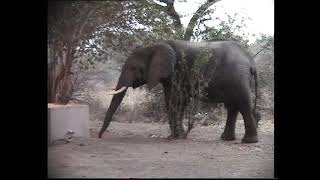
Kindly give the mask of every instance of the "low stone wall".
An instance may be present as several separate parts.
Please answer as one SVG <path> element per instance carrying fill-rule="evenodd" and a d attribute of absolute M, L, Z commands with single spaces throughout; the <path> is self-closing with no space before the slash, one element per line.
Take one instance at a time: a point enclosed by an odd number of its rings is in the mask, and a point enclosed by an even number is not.
<path fill-rule="evenodd" d="M 48 104 L 48 143 L 50 144 L 56 140 L 74 137 L 89 137 L 89 108 L 87 105 L 71 104 L 64 105 L 52 104 Z"/>

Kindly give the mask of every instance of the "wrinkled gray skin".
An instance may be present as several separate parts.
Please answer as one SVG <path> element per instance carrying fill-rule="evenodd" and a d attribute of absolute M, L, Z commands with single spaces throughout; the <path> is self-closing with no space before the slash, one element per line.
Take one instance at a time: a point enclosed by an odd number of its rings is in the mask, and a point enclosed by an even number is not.
<path fill-rule="evenodd" d="M 192 69 L 199 54 L 205 51 L 208 56 L 208 64 L 201 68 L 203 72 L 204 78 L 208 85 L 205 89 L 206 97 L 202 97 L 201 100 L 214 103 L 224 103 L 228 113 L 225 128 L 221 138 L 223 140 L 234 140 L 236 119 L 239 112 L 241 113 L 244 119 L 245 129 L 245 134 L 241 141 L 244 143 L 253 143 L 258 142 L 257 130 L 258 118 L 256 111 L 257 83 L 257 74 L 254 60 L 236 42 L 230 41 L 220 41 L 200 43 L 195 43 L 184 41 L 165 41 L 159 44 L 144 48 L 138 48 L 130 55 L 124 65 L 115 90 L 117 90 L 124 86 L 136 88 L 147 83 L 149 90 L 161 82 L 164 89 L 164 97 L 168 113 L 171 135 L 167 138 L 186 138 L 186 134 L 183 128 L 182 121 L 186 105 L 189 103 L 190 90 L 192 74 L 190 70 Z M 114 95 L 104 120 L 104 123 L 99 133 L 99 139 L 109 125 L 113 115 L 124 97 L 126 90 L 121 93 Z"/>

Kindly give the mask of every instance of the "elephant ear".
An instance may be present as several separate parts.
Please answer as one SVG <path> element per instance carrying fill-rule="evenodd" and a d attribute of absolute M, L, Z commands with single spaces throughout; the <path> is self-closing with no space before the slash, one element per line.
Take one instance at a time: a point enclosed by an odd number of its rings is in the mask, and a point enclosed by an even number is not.
<path fill-rule="evenodd" d="M 147 85 L 149 90 L 151 89 L 159 83 L 161 78 L 166 78 L 172 75 L 173 69 L 173 64 L 175 63 L 176 59 L 175 52 L 171 46 L 167 44 L 158 44 L 160 45 L 156 45 L 153 47 L 153 51 L 149 65 L 149 69 L 147 77 Z"/>

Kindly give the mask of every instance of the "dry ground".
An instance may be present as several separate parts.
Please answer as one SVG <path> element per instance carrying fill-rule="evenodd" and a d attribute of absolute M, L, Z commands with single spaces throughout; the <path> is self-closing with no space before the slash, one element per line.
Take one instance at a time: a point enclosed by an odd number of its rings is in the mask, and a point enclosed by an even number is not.
<path fill-rule="evenodd" d="M 112 122 L 101 140 L 97 138 L 97 133 L 101 125 L 100 121 L 91 121 L 91 138 L 74 138 L 69 142 L 61 141 L 48 147 L 48 176 L 54 178 L 97 178 L 102 177 L 107 178 L 118 177 L 122 178 L 129 177 L 188 178 L 193 177 L 213 178 L 228 177 L 234 178 L 251 177 L 261 177 L 272 178 L 274 174 L 274 146 L 273 125 L 272 121 L 264 121 L 259 127 L 259 143 L 249 144 L 241 144 L 240 142 L 244 132 L 243 122 L 238 120 L 236 130 L 237 140 L 228 142 L 219 140 L 219 137 L 223 130 L 224 124 L 218 124 L 214 126 L 198 126 L 193 129 L 186 140 L 173 140 L 169 141 L 165 138 L 169 133 L 168 124 L 158 123 L 142 123 Z"/>

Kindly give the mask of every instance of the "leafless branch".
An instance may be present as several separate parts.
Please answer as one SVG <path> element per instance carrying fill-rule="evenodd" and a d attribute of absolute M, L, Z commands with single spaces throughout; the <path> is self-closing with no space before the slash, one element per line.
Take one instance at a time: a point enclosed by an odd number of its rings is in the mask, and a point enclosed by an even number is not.
<path fill-rule="evenodd" d="M 204 18 L 206 19 L 202 19 L 201 18 L 200 23 L 206 22 L 204 21 L 212 20 L 212 18 Z"/>
<path fill-rule="evenodd" d="M 255 57 L 263 51 L 266 50 L 271 50 L 267 47 L 269 47 L 271 42 L 270 41 L 270 40 L 263 46 L 262 47 L 253 57 Z"/>
<path fill-rule="evenodd" d="M 161 9 L 165 12 L 172 18 L 175 28 L 178 29 L 182 30 L 183 27 L 179 16 L 175 9 L 173 5 L 175 0 L 159 0 L 159 1 L 164 3 L 168 5 L 166 6 L 162 6 L 158 4 L 153 4 L 156 6 L 160 9 Z"/>
<path fill-rule="evenodd" d="M 74 41 L 80 38 L 83 32 L 83 30 L 88 21 L 90 17 L 95 11 L 97 9 L 93 9 L 89 11 L 85 17 L 82 24 L 80 26 L 79 30 L 73 34 L 72 45 L 74 42 Z"/>
<path fill-rule="evenodd" d="M 204 4 L 199 7 L 199 8 L 193 16 L 190 21 L 187 28 L 185 33 L 184 36 L 184 40 L 190 40 L 191 37 L 193 33 L 193 30 L 195 26 L 198 19 L 203 16 L 205 12 L 209 7 L 215 3 L 221 1 L 219 0 L 207 0 Z"/>
<path fill-rule="evenodd" d="M 264 48 L 260 49 L 253 57 L 255 57 L 259 54 L 264 50 L 266 49 Z"/>

